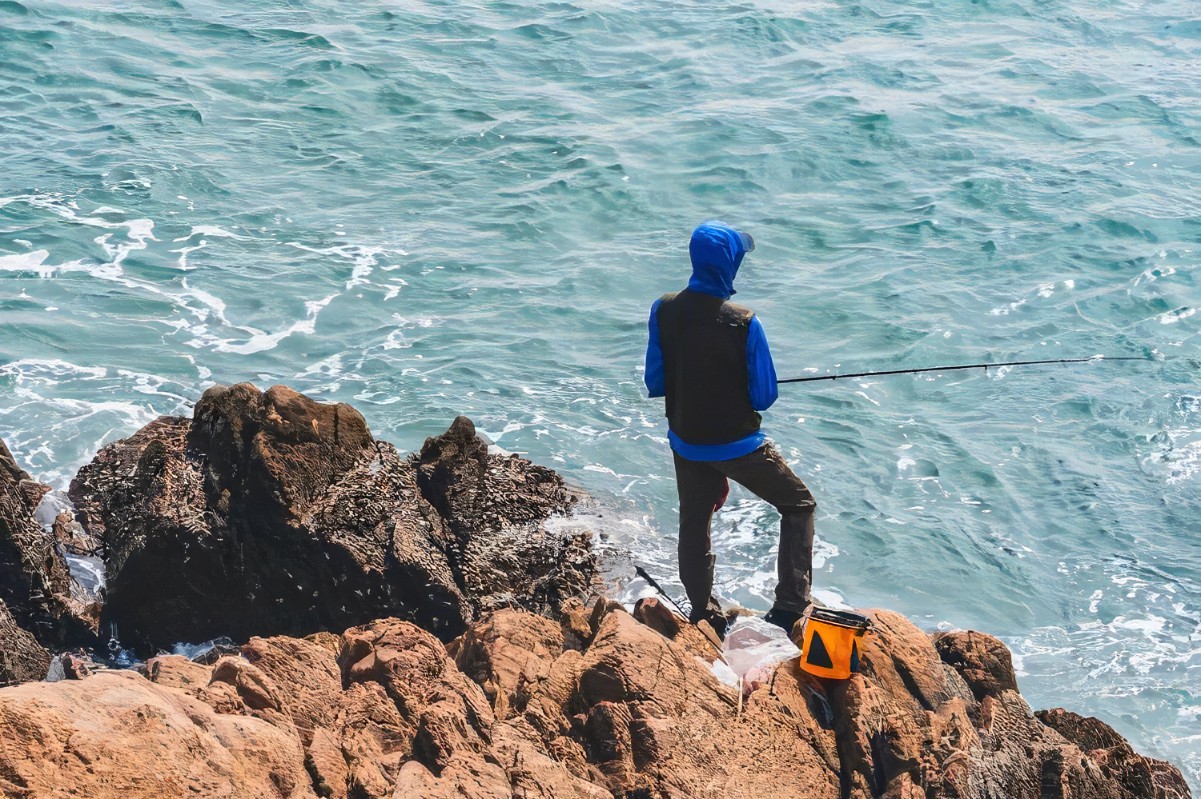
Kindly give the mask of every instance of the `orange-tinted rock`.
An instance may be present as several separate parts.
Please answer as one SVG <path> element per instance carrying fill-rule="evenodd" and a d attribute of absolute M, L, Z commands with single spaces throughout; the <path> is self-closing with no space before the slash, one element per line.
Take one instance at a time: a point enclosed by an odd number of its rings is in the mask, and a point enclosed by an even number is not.
<path fill-rule="evenodd" d="M 1015 799 L 1044 799 L 1048 797 L 1104 799 L 1123 796 L 1119 771 L 1103 768 L 1071 740 L 1038 719 L 1015 689 L 1007 651 L 1003 654 L 996 639 L 976 633 L 928 637 L 897 613 L 874 611 L 874 626 L 864 645 L 861 673 L 829 690 L 844 775 L 861 795 L 902 797 L 919 785 L 929 796 L 966 797 L 1006 796 Z"/>
<path fill-rule="evenodd" d="M 999 696 L 1006 690 L 1018 690 L 1010 652 L 1000 640 L 990 635 L 973 631 L 955 631 L 957 632 L 936 633 L 931 637 L 942 661 L 958 670 L 978 701 L 986 696 Z"/>
<path fill-rule="evenodd" d="M 719 642 L 706 621 L 703 626 L 690 624 L 655 598 L 648 597 L 639 600 L 636 604 L 633 613 L 635 618 L 681 646 L 696 656 L 707 662 L 711 662 L 720 657 L 722 650 Z"/>
<path fill-rule="evenodd" d="M 554 662 L 564 651 L 564 638 L 561 625 L 539 616 L 512 610 L 500 610 L 471 627 L 457 643 L 455 661 L 458 669 L 482 687 L 498 718 L 508 718 L 514 710 L 521 712 L 529 685 L 545 680 Z"/>
<path fill-rule="evenodd" d="M 158 799 L 176 796 L 219 796 L 234 799 L 260 799 L 264 797 L 315 799 L 297 739 L 260 719 L 219 714 L 206 704 L 175 689 L 155 684 L 132 672 L 104 672 L 80 681 L 28 684 L 0 691 L 0 795 L 14 799 L 77 796 L 93 799 Z"/>
<path fill-rule="evenodd" d="M 407 723 L 413 725 L 412 755 L 430 768 L 438 770 L 446 767 L 455 754 L 463 751 L 479 752 L 486 748 L 487 735 L 495 718 L 481 688 L 461 673 L 447 655 L 444 645 L 430 634 L 412 624 L 394 619 L 385 619 L 345 632 L 346 644 L 340 661 L 344 680 L 349 683 L 376 683 L 382 686 Z"/>
<path fill-rule="evenodd" d="M 1002 689 L 977 700 L 958 670 L 943 663 L 930 637 L 894 613 L 875 611 L 875 630 L 864 643 L 862 672 L 843 683 L 819 679 L 800 671 L 796 658 L 780 663 L 746 697 L 715 679 L 706 660 L 610 602 L 598 602 L 591 617 L 592 643 L 582 651 L 563 647 L 562 625 L 522 611 L 497 611 L 449 647 L 412 623 L 390 618 L 306 640 L 281 637 L 255 639 L 211 668 L 168 656 L 150 661 L 147 671 L 157 683 L 127 673 L 106 672 L 83 680 L 0 690 L 0 795 L 20 797 L 56 796 L 48 786 L 69 785 L 85 796 L 316 796 L 350 799 L 434 798 L 593 799 L 612 797 L 772 799 L 1010 799 L 1184 799 L 1189 793 L 1177 770 L 1139 755 L 1102 723 L 1057 710 L 1035 716 L 1014 689 Z M 963 668 L 989 670 L 996 651 L 977 665 L 969 653 L 993 648 L 964 646 Z M 662 628 L 666 622 L 644 606 L 640 615 Z"/>
<path fill-rule="evenodd" d="M 334 653 L 328 648 L 314 641 L 279 636 L 268 638 L 253 638 L 241 648 L 242 658 L 270 679 L 279 709 L 289 717 L 299 731 L 306 745 L 310 743 L 315 730 L 332 726 L 342 692 L 342 678 Z"/>
<path fill-rule="evenodd" d="M 146 675 L 148 679 L 157 684 L 182 690 L 186 692 L 208 685 L 212 675 L 212 667 L 194 662 L 181 655 L 163 655 L 150 659 L 146 664 Z"/>

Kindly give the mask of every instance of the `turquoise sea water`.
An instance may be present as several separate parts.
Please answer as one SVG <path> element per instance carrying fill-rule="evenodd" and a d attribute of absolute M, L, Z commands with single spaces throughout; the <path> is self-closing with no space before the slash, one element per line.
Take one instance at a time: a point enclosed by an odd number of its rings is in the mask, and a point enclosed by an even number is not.
<path fill-rule="evenodd" d="M 998 370 L 785 386 L 766 426 L 819 499 L 817 592 L 829 602 L 896 608 L 926 627 L 980 628 L 1013 647 L 1023 693 L 1035 707 L 1063 706 L 1107 720 L 1142 752 L 1174 761 L 1201 790 L 1201 391 L 1198 381 L 1201 242 L 1201 17 L 1185 0 L 978 0 L 974 2 L 512 3 L 391 2 L 0 2 L 0 434 L 32 474 L 61 488 L 97 448 L 163 413 L 184 413 L 212 382 L 287 383 L 320 399 L 353 402 L 378 436 L 411 450 L 465 412 L 501 446 L 552 466 L 597 497 L 607 540 L 669 577 L 674 549 L 675 497 L 660 403 L 643 398 L 641 364 L 649 302 L 687 279 L 687 237 L 694 224 L 715 216 L 752 232 L 758 244 L 736 286 L 764 322 L 781 377 L 1028 358 L 1145 354 L 1156 361 Z M 715 523 L 721 595 L 762 610 L 770 603 L 775 517 L 737 491 Z"/>

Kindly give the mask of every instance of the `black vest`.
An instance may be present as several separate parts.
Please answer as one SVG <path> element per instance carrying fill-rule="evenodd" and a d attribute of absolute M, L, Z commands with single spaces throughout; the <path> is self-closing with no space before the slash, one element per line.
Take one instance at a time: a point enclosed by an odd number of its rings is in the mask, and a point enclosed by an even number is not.
<path fill-rule="evenodd" d="M 747 359 L 747 340 L 753 312 L 749 309 L 707 294 L 686 290 L 662 296 L 657 313 L 657 322 L 665 374 L 666 414 L 672 431 L 689 444 L 706 445 L 726 444 L 747 437 L 760 429 L 761 417 L 750 404 Z"/>

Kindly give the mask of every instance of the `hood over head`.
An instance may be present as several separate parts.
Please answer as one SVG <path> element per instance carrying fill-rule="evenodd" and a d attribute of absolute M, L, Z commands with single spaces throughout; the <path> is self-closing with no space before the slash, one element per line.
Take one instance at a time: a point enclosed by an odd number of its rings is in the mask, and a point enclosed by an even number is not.
<path fill-rule="evenodd" d="M 727 299 L 735 293 L 733 282 L 745 254 L 755 248 L 752 237 L 718 221 L 709 221 L 698 226 L 693 232 L 689 247 L 693 273 L 687 285 L 690 290 Z"/>

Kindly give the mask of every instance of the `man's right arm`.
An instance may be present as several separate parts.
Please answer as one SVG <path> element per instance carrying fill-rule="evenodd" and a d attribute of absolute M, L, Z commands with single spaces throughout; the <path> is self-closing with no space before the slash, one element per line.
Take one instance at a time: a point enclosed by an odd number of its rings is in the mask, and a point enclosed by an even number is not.
<path fill-rule="evenodd" d="M 752 407 L 757 411 L 767 410 L 778 398 L 778 390 L 777 377 L 764 330 L 757 316 L 751 319 L 748 333 L 747 346 L 748 386 Z"/>
<path fill-rule="evenodd" d="M 651 309 L 648 326 L 649 330 L 648 343 L 645 360 L 644 382 L 651 398 L 665 396 L 665 379 L 663 359 L 659 338 L 657 315 L 661 300 L 656 300 Z"/>

